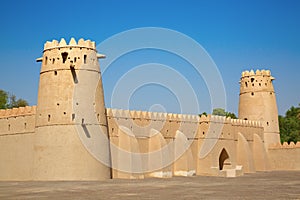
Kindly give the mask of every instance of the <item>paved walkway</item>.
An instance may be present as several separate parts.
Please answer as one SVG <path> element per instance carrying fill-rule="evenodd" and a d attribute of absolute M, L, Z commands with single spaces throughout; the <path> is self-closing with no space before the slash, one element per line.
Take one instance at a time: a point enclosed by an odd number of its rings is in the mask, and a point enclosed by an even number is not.
<path fill-rule="evenodd" d="M 168 179 L 121 180 L 113 180 L 88 182 L 83 181 L 79 182 L 75 181 L 67 182 L 0 182 L 0 199 L 92 199 L 116 199 L 120 200 L 133 199 L 300 199 L 300 171 L 288 172 L 262 172 L 251 174 L 247 174 L 241 177 L 233 178 L 207 177 L 200 176 L 194 177 L 176 177 Z"/>

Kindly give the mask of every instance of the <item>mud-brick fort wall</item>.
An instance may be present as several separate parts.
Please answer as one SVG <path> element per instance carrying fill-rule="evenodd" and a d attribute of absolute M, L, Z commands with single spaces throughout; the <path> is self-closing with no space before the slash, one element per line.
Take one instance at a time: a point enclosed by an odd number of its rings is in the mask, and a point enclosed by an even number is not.
<path fill-rule="evenodd" d="M 269 146 L 268 153 L 272 171 L 273 170 L 300 170 L 300 142 L 296 143 L 292 142 L 289 144 L 285 142 L 282 144 L 279 143 L 275 144 Z"/>
<path fill-rule="evenodd" d="M 249 172 L 262 171 L 268 170 L 268 161 L 263 139 L 264 131 L 262 124 L 257 121 L 234 119 L 227 118 L 219 116 L 203 115 L 200 117 L 196 115 L 192 115 L 123 110 L 111 109 L 107 108 L 107 113 L 108 128 L 111 145 L 111 152 L 113 172 L 113 178 L 136 178 L 159 177 L 181 176 L 202 175 L 227 176 L 227 170 L 231 170 L 234 176 Z M 223 152 L 224 156 L 219 157 Z M 212 145 L 211 141 L 216 141 Z M 202 155 L 198 154 L 202 151 Z"/>
<path fill-rule="evenodd" d="M 1 159 L 0 164 L 0 180 L 32 180 L 33 158 L 33 149 L 35 125 L 35 119 L 36 107 L 34 106 L 31 107 L 27 106 L 26 107 L 16 108 L 4 110 L 0 110 L 0 155 Z"/>

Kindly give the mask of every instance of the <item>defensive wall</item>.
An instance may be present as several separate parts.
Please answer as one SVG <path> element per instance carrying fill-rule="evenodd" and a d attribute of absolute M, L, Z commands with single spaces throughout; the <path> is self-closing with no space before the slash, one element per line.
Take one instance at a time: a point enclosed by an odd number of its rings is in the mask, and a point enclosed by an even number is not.
<path fill-rule="evenodd" d="M 111 151 L 113 174 L 113 178 L 135 178 L 180 176 L 207 175 L 226 176 L 222 169 L 232 169 L 236 170 L 237 166 L 242 166 L 245 168 L 239 172 L 253 172 L 257 170 L 266 170 L 259 165 L 263 161 L 257 162 L 256 165 L 249 163 L 255 156 L 255 150 L 254 145 L 263 144 L 263 129 L 260 122 L 247 120 L 232 119 L 219 116 L 203 115 L 201 117 L 194 115 L 149 112 L 141 111 L 130 111 L 113 109 L 107 108 L 107 118 L 109 130 L 109 137 L 111 142 L 118 150 L 112 147 Z M 1 180 L 33 180 L 33 158 L 35 151 L 34 145 L 35 125 L 35 118 L 36 106 L 32 107 L 17 108 L 6 110 L 0 110 L 0 118 L 1 134 L 0 139 L 1 147 Z M 199 151 L 205 142 L 214 139 L 217 141 L 211 152 L 202 159 L 199 158 Z M 225 160 L 219 163 L 219 159 L 224 148 L 227 155 Z M 121 155 L 124 150 L 130 154 Z M 215 134 L 221 129 L 221 135 Z M 134 158 L 133 153 L 138 154 Z M 11 173 L 12 170 L 17 173 Z M 238 150 L 234 150 L 237 146 Z M 258 158 L 253 159 L 258 161 Z"/>
<path fill-rule="evenodd" d="M 292 141 L 289 145 L 287 142 L 282 143 L 284 144 L 279 143 L 271 145 L 270 146 L 268 151 L 269 159 L 272 171 L 273 170 L 300 170 L 300 142 L 299 140 L 296 144 Z"/>
<path fill-rule="evenodd" d="M 0 110 L 0 173 L 0 180 L 32 180 L 33 160 L 34 150 L 33 146 L 34 142 L 35 126 L 35 120 L 36 106 L 28 107 L 15 108 L 4 110 Z"/>
<path fill-rule="evenodd" d="M 111 147 L 113 169 L 122 169 L 125 171 L 113 170 L 113 178 L 125 178 L 162 177 L 179 176 L 202 175 L 229 176 L 227 172 L 234 176 L 249 172 L 262 171 L 268 170 L 267 156 L 264 147 L 263 137 L 264 131 L 260 122 L 248 120 L 232 119 L 219 116 L 203 115 L 200 117 L 196 115 L 177 114 L 122 110 L 112 109 L 107 109 L 107 115 L 110 139 L 117 150 Z M 200 151 L 207 151 L 206 155 L 200 155 Z M 123 151 L 132 153 L 124 154 Z M 159 170 L 159 166 L 165 167 Z M 135 173 L 137 172 L 149 172 L 147 173 Z"/>

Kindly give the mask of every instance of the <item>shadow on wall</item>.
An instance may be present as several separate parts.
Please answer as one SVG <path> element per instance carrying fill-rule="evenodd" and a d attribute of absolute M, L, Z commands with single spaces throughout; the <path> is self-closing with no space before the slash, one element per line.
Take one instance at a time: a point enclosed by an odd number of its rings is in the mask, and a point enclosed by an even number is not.
<path fill-rule="evenodd" d="M 231 164 L 228 153 L 227 152 L 224 148 L 223 148 L 219 157 L 219 170 L 228 169 L 232 168 L 231 167 Z"/>

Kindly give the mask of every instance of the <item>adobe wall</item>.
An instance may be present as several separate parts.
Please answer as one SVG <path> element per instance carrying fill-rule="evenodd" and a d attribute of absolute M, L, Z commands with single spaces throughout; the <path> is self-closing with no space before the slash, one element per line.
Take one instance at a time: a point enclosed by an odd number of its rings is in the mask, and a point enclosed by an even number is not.
<path fill-rule="evenodd" d="M 112 109 L 108 108 L 107 113 L 110 140 L 112 140 L 111 149 L 113 172 L 113 178 L 131 178 L 162 177 L 200 175 L 229 176 L 224 172 L 220 168 L 220 157 L 224 149 L 230 158 L 225 165 L 224 170 L 232 170 L 233 176 L 241 175 L 244 172 L 251 172 L 267 170 L 266 157 L 263 138 L 264 131 L 261 123 L 255 121 L 234 119 L 217 116 L 200 116 L 192 115 L 160 113 L 140 111 L 133 111 Z M 245 169 L 240 169 L 242 165 Z M 262 156 L 256 156 L 257 153 Z"/>
<path fill-rule="evenodd" d="M 24 107 L 5 110 L 0 110 L 0 164 L 0 180 L 32 180 L 33 158 L 33 153 L 34 151 L 33 146 L 34 138 L 35 122 L 35 118 L 36 106 L 31 107 L 28 106 Z"/>
<path fill-rule="evenodd" d="M 268 152 L 270 163 L 272 170 L 300 170 L 300 141 L 295 144 L 292 142 L 289 144 L 285 143 L 281 144 L 280 143 L 276 144 L 270 146 Z"/>

